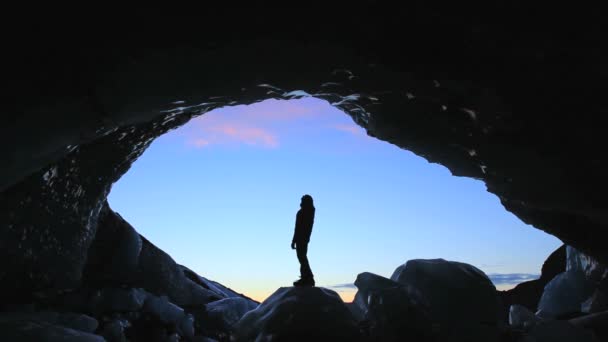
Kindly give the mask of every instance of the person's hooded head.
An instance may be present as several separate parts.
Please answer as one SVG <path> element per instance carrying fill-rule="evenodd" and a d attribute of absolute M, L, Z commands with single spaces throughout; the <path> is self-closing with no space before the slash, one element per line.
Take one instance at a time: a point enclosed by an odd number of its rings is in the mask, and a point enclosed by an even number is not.
<path fill-rule="evenodd" d="M 314 210 L 313 198 L 310 195 L 306 194 L 301 198 L 301 205 L 300 203 L 301 208 L 306 209 L 312 209 Z"/>

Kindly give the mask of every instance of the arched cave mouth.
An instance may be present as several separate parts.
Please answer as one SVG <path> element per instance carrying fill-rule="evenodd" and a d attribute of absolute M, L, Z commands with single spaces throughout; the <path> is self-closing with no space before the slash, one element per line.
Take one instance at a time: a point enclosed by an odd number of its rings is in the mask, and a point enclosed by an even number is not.
<path fill-rule="evenodd" d="M 496 196 L 486 191 L 484 183 L 471 178 L 455 177 L 443 166 L 430 163 L 410 152 L 370 136 L 346 114 L 326 101 L 310 97 L 292 100 L 267 100 L 253 104 L 219 108 L 192 119 L 178 128 L 158 137 L 114 186 L 108 198 L 110 206 L 153 243 L 173 257 L 178 263 L 260 301 L 282 286 L 288 286 L 298 273 L 298 261 L 289 246 L 301 194 L 311 193 L 315 199 L 317 214 L 309 255 L 319 285 L 336 290 L 346 302 L 351 301 L 356 291 L 352 281 L 363 271 L 389 276 L 395 267 L 411 259 L 441 258 L 473 264 L 487 273 L 499 290 L 509 289 L 521 282 L 538 278 L 543 262 L 562 242 L 541 231 L 532 229 L 504 208 Z"/>
<path fill-rule="evenodd" d="M 191 309 L 229 298 L 242 298 L 233 292 L 210 290 L 213 285 L 188 272 L 135 231 L 130 224 L 108 208 L 106 200 L 112 186 L 157 136 L 213 109 L 270 99 L 292 99 L 311 96 L 329 101 L 352 117 L 367 133 L 447 168 L 455 175 L 481 180 L 506 209 L 528 224 L 553 235 L 584 254 L 567 256 L 576 262 L 586 260 L 585 280 L 596 283 L 595 293 L 606 293 L 608 251 L 604 237 L 608 222 L 605 139 L 606 42 L 602 18 L 584 17 L 580 25 L 563 25 L 578 14 L 569 7 L 553 6 L 549 16 L 546 8 L 513 4 L 493 6 L 479 16 L 480 8 L 423 4 L 390 8 L 378 1 L 356 6 L 305 6 L 280 17 L 265 7 L 238 12 L 233 6 L 216 11 L 207 5 L 206 12 L 182 10 L 174 15 L 126 15 L 124 20 L 95 19 L 93 15 L 73 16 L 68 21 L 46 12 L 38 18 L 31 12 L 11 28 L 6 50 L 7 116 L 0 128 L 5 165 L 0 170 L 0 251 L 4 265 L 0 273 L 0 294 L 5 312 L 13 312 L 57 298 L 51 311 L 64 310 L 65 296 L 88 290 L 87 285 L 128 295 L 144 288 L 152 304 L 167 296 L 166 306 Z M 521 303 L 534 310 L 547 284 L 579 272 L 566 269 L 564 247 L 544 279 L 521 289 L 504 303 Z M 590 293 L 579 293 L 572 306 L 552 313 L 570 321 L 571 313 L 592 312 L 581 307 Z M 571 288 L 563 287 L 556 301 L 573 299 Z M 105 329 L 104 315 L 78 309 L 74 312 L 94 315 Z M 453 318 L 461 317 L 466 304 L 454 306 Z M 11 332 L 24 332 L 20 320 Z M 473 322 L 487 326 L 486 316 Z M 199 336 L 215 336 L 199 329 Z M 173 338 L 161 330 L 159 338 Z"/>

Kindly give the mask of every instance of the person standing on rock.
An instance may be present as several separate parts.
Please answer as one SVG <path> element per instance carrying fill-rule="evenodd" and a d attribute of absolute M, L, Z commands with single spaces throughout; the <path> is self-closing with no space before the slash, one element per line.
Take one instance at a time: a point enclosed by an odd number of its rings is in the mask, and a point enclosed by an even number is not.
<path fill-rule="evenodd" d="M 300 264 L 300 279 L 294 282 L 294 286 L 314 286 L 315 284 L 314 278 L 307 257 L 308 243 L 309 243 L 314 221 L 315 209 L 311 195 L 306 194 L 301 198 L 300 209 L 297 213 L 294 234 L 291 245 L 291 249 L 296 249 L 297 257 Z"/>

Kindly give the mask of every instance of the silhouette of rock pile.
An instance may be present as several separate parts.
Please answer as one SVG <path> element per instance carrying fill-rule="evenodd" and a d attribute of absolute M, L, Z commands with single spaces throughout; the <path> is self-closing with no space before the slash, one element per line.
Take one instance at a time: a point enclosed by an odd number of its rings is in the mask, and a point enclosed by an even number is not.
<path fill-rule="evenodd" d="M 524 306 L 516 304 L 509 306 L 509 324 L 515 329 L 520 329 L 523 335 L 532 337 L 539 341 L 594 341 L 594 339 L 603 340 L 608 337 L 608 303 L 606 299 L 606 284 L 608 276 L 608 269 L 599 263 L 593 258 L 569 246 L 565 246 L 566 256 L 564 262 L 565 269 L 547 282 L 538 301 L 538 310 L 534 313 Z"/>
<path fill-rule="evenodd" d="M 557 275 L 566 270 L 566 246 L 562 245 L 549 256 L 543 264 L 541 271 L 541 275 L 539 279 L 529 281 L 518 284 L 513 289 L 499 292 L 507 311 L 510 305 L 521 305 L 535 313 L 537 309 L 538 303 L 543 292 L 545 285 Z"/>
<path fill-rule="evenodd" d="M 500 333 L 499 302 L 495 287 L 481 270 L 467 264 L 439 259 L 425 260 L 419 259 L 409 261 L 396 269 L 390 279 L 370 273 L 363 273 L 358 276 L 355 284 L 358 290 L 353 303 L 361 313 L 360 317 L 367 323 L 370 340 L 391 341 L 415 340 L 420 341 L 498 341 Z"/>
<path fill-rule="evenodd" d="M 571 316 L 548 315 L 549 311 L 541 309 L 535 315 L 523 306 L 515 304 L 510 307 L 508 324 L 501 319 L 499 293 L 486 275 L 474 266 L 468 264 L 440 259 L 416 259 L 407 262 L 396 269 L 390 279 L 367 272 L 358 275 L 355 284 L 358 289 L 353 303 L 344 304 L 335 292 L 322 288 L 300 287 L 281 288 L 256 308 L 248 312 L 236 323 L 229 323 L 232 341 L 247 341 L 262 340 L 271 342 L 280 341 L 420 341 L 514 342 L 585 341 L 598 341 L 606 336 L 607 311 L 587 315 L 579 310 L 577 315 L 572 316 L 573 311 L 565 311 Z M 595 270 L 591 274 L 605 273 L 595 261 L 568 246 L 569 270 L 554 277 L 553 281 L 561 282 L 562 274 L 579 270 Z M 543 294 L 550 302 L 550 307 L 569 308 L 574 297 L 570 297 L 558 291 L 570 291 L 571 287 L 554 286 L 548 285 Z M 579 296 L 579 306 L 585 297 Z"/>
<path fill-rule="evenodd" d="M 233 337 L 235 341 L 357 341 L 359 337 L 359 332 L 354 318 L 337 293 L 331 290 L 317 287 L 284 287 L 277 290 L 256 309 L 244 315 L 234 328 L 235 332 Z"/>
<path fill-rule="evenodd" d="M 205 336 L 220 339 L 227 337 L 232 324 L 240 318 L 245 312 L 257 307 L 258 303 L 219 284 L 199 276 L 187 268 L 178 264 L 168 255 L 141 236 L 105 203 L 101 210 L 96 235 L 92 242 L 84 269 L 82 285 L 75 289 L 60 291 L 54 289 L 35 293 L 26 304 L 5 305 L 0 316 L 0 341 L 38 341 L 43 339 L 57 341 L 110 341 L 155 341 L 202 340 Z"/>

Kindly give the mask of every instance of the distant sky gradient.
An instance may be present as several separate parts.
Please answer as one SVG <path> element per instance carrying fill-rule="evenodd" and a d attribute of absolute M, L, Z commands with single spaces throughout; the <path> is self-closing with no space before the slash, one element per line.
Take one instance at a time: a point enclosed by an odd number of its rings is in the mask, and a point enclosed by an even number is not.
<path fill-rule="evenodd" d="M 416 258 L 441 258 L 473 264 L 488 273 L 499 289 L 509 288 L 518 282 L 534 278 L 547 256 L 561 244 L 558 239 L 523 223 L 503 208 L 496 196 L 487 192 L 482 181 L 452 176 L 445 167 L 430 163 L 410 152 L 368 136 L 350 117 L 322 100 L 308 98 L 288 101 L 269 100 L 248 106 L 224 107 L 192 120 L 187 124 L 156 139 L 126 175 L 115 184 L 109 197 L 110 205 L 152 242 L 172 256 L 177 261 L 204 276 L 261 301 L 281 286 L 289 286 L 299 276 L 299 265 L 290 244 L 300 197 L 307 193 L 313 196 L 316 208 L 316 217 L 309 249 L 309 259 L 318 286 L 333 287 L 348 302 L 357 290 L 351 285 L 359 273 L 366 271 L 389 277 L 397 266 Z"/>

